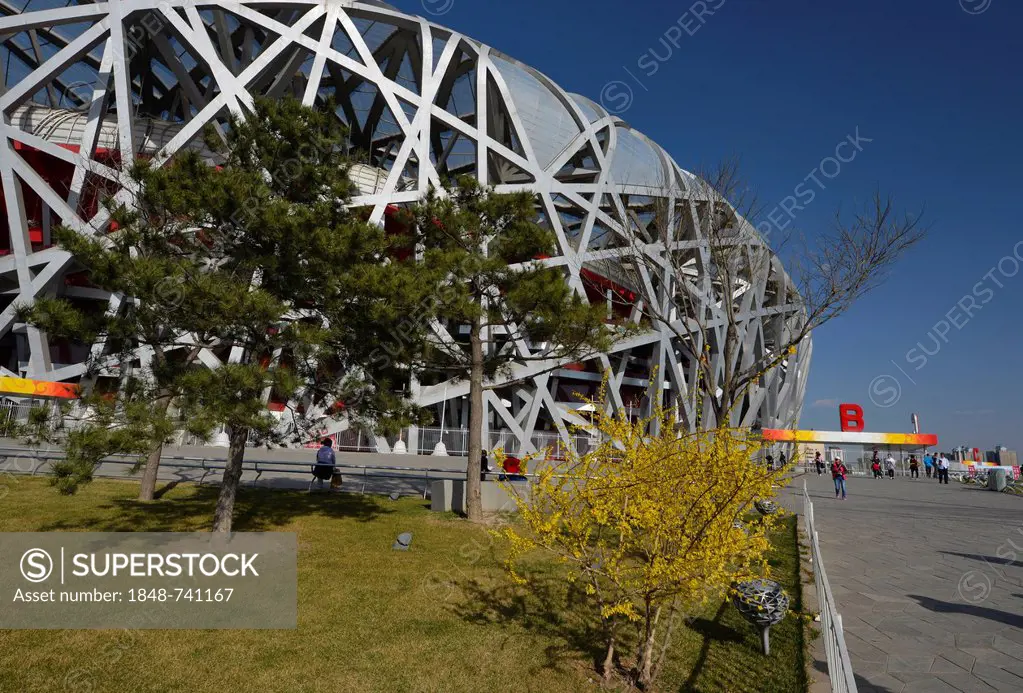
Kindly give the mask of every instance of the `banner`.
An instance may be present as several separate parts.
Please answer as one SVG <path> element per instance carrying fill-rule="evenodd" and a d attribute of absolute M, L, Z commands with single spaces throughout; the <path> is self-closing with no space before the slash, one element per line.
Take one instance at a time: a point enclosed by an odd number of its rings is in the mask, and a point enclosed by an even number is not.
<path fill-rule="evenodd" d="M 861 432 L 839 432 L 781 429 L 762 429 L 761 436 L 764 441 L 777 442 L 797 442 L 804 443 L 808 442 L 889 445 L 898 445 L 928 447 L 937 446 L 938 438 L 933 434 L 885 433 Z"/>
<path fill-rule="evenodd" d="M 6 376 L 0 376 L 0 394 L 19 395 L 34 397 L 69 399 L 76 399 L 79 395 L 79 389 L 77 385 L 69 383 L 42 381 Z"/>

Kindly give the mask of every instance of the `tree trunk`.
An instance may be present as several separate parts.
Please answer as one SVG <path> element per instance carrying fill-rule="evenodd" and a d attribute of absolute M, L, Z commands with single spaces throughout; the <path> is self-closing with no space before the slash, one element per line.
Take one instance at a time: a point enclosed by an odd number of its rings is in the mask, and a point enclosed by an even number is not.
<path fill-rule="evenodd" d="M 159 442 L 151 451 L 146 461 L 141 479 L 138 500 L 143 501 L 152 501 L 154 498 L 158 472 L 162 454 L 163 447 L 163 443 Z"/>
<path fill-rule="evenodd" d="M 229 454 L 217 503 L 212 532 L 232 532 L 233 513 L 236 497 L 242 473 L 242 466 L 249 429 L 245 427 L 231 427 Z"/>
<path fill-rule="evenodd" d="M 613 660 L 615 648 L 615 640 L 612 634 L 609 639 L 608 646 L 602 669 L 603 678 L 605 681 L 610 680 L 613 673 L 614 667 Z"/>
<path fill-rule="evenodd" d="M 679 618 L 678 607 L 678 598 L 676 597 L 672 604 L 669 614 L 668 626 L 660 650 L 657 661 L 654 665 L 651 674 L 651 679 L 656 680 L 662 669 L 669 650 L 676 625 Z"/>
<path fill-rule="evenodd" d="M 644 689 L 647 689 L 652 682 L 652 670 L 653 652 L 655 648 L 655 637 L 657 624 L 662 607 L 657 607 L 653 616 L 652 621 L 648 621 L 648 624 L 645 641 L 642 647 L 642 653 L 639 682 Z"/>
<path fill-rule="evenodd" d="M 156 483 L 164 445 L 161 439 L 151 451 L 146 461 L 140 483 L 139 501 L 152 501 L 154 498 Z M 154 408 L 159 418 L 165 415 L 171 400 L 171 396 L 161 396 L 156 400 Z"/>
<path fill-rule="evenodd" d="M 477 317 L 472 323 L 470 333 L 471 352 L 469 404 L 470 408 L 468 437 L 466 494 L 467 516 L 471 522 L 481 522 L 483 518 L 481 498 L 481 467 L 483 411 L 483 348 L 480 321 Z"/>

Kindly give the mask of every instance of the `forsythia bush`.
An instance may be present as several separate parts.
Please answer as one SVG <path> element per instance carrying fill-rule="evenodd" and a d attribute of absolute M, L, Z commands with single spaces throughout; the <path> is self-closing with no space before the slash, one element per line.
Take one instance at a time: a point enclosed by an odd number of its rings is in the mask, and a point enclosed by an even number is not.
<path fill-rule="evenodd" d="M 539 464 L 529 496 L 518 496 L 518 509 L 524 524 L 502 530 L 511 547 L 509 566 L 513 579 L 525 585 L 529 580 L 515 570 L 521 556 L 541 548 L 566 566 L 569 580 L 581 583 L 605 626 L 607 641 L 604 675 L 608 678 L 620 662 L 617 649 L 635 642 L 635 663 L 630 672 L 638 685 L 647 686 L 655 679 L 664 660 L 677 622 L 713 599 L 722 599 L 733 581 L 764 575 L 772 518 L 752 517 L 753 500 L 771 497 L 783 476 L 754 463 L 753 457 L 761 442 L 748 431 L 724 429 L 680 434 L 672 410 L 658 411 L 652 418 L 635 422 L 605 411 L 597 400 L 592 424 L 606 442 L 588 454 Z"/>

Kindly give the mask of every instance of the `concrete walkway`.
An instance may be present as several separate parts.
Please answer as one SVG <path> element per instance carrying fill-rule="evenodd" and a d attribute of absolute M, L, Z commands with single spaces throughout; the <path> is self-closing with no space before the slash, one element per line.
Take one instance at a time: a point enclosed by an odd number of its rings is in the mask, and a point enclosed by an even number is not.
<path fill-rule="evenodd" d="M 826 570 L 843 620 L 848 648 L 860 693 L 885 693 L 1023 691 L 1023 498 L 962 485 L 954 481 L 946 486 L 922 476 L 919 480 L 850 478 L 848 501 L 836 501 L 830 476 L 810 474 L 792 483 L 787 504 L 797 509 L 805 477 L 812 501 Z"/>
<path fill-rule="evenodd" d="M 466 458 L 366 453 L 337 452 L 337 464 L 343 469 L 345 491 L 378 494 L 422 495 L 434 479 L 465 479 Z M 310 468 L 315 460 L 316 449 L 285 449 L 269 450 L 254 447 L 246 450 L 242 486 L 300 490 L 308 489 L 311 478 Z M 223 475 L 222 467 L 228 452 L 226 448 L 166 446 L 158 477 L 161 482 L 200 482 L 219 484 Z M 34 457 L 47 455 L 51 449 L 36 450 L 25 448 L 17 441 L 0 438 L 0 476 L 7 474 L 47 474 L 50 463 Z M 131 472 L 131 466 L 121 463 L 102 463 L 95 471 L 96 477 L 138 480 L 140 474 Z M 190 457 L 190 467 L 177 466 L 175 457 Z M 200 459 L 217 468 L 209 469 L 196 468 Z"/>

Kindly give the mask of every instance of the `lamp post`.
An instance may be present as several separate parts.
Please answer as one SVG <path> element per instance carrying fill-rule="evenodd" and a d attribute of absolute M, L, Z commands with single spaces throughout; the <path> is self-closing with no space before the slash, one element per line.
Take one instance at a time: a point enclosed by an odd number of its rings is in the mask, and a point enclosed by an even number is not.
<path fill-rule="evenodd" d="M 440 438 L 433 451 L 433 455 L 438 456 L 446 456 L 448 455 L 446 447 L 443 439 L 445 427 L 445 423 L 447 403 L 447 383 L 445 383 L 444 393 L 442 403 L 442 412 L 440 434 Z"/>

